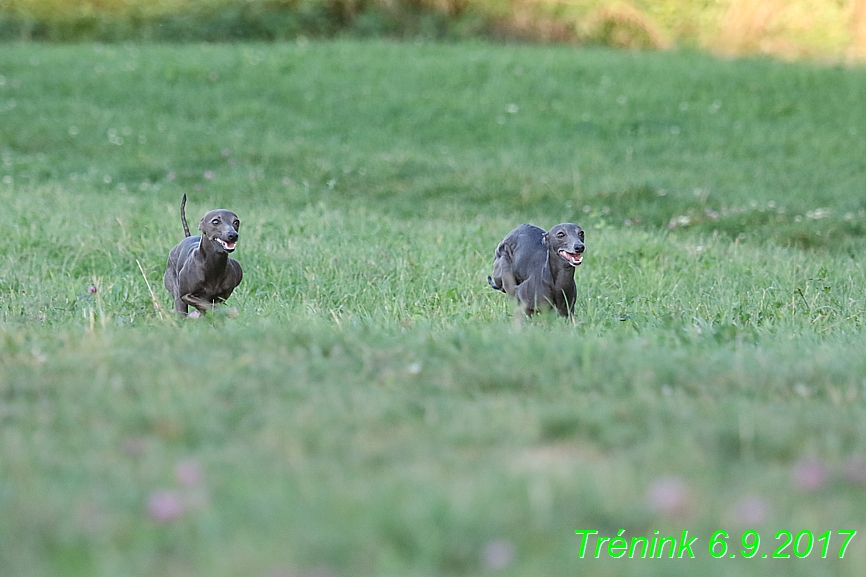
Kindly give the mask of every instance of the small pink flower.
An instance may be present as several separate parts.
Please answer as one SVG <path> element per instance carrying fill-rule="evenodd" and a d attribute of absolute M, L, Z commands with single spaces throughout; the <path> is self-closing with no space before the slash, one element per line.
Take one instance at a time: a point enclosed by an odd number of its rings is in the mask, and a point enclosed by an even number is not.
<path fill-rule="evenodd" d="M 858 456 L 850 457 L 843 467 L 843 476 L 846 481 L 853 485 L 866 485 L 866 457 Z"/>
<path fill-rule="evenodd" d="M 122 451 L 127 455 L 134 457 L 138 457 L 144 454 L 146 447 L 144 440 L 140 437 L 129 437 L 122 442 Z"/>
<path fill-rule="evenodd" d="M 278 568 L 268 573 L 267 572 L 267 577 L 336 577 L 337 574 L 327 566 L 321 566 L 306 571 L 302 571 L 287 567 Z"/>
<path fill-rule="evenodd" d="M 211 180 L 214 178 L 215 174 L 213 171 L 209 170 L 204 172 L 204 178 L 207 180 Z"/>
<path fill-rule="evenodd" d="M 762 498 L 758 496 L 748 496 L 741 499 L 735 506 L 735 517 L 738 522 L 744 526 L 753 526 L 761 523 L 767 518 L 770 508 L 767 502 Z"/>
<path fill-rule="evenodd" d="M 491 569 L 503 569 L 509 566 L 513 562 L 515 554 L 514 547 L 508 540 L 502 539 L 497 539 L 486 544 L 482 552 L 482 561 L 485 567 Z"/>
<path fill-rule="evenodd" d="M 227 148 L 223 148 L 221 152 L 222 156 L 227 158 L 228 157 L 231 155 L 231 150 Z"/>
<path fill-rule="evenodd" d="M 93 294 L 97 292 L 97 288 L 95 286 L 91 285 L 87 288 L 89 294 Z"/>
<path fill-rule="evenodd" d="M 194 310 L 190 312 L 188 316 L 191 318 L 198 318 L 202 315 L 201 314 L 198 310 Z"/>
<path fill-rule="evenodd" d="M 169 490 L 163 490 L 151 494 L 149 498 L 147 508 L 149 517 L 153 520 L 159 523 L 169 523 L 181 517 L 185 513 L 185 508 L 182 497 L 178 492 Z"/>
<path fill-rule="evenodd" d="M 292 184 L 292 179 L 288 177 L 284 177 L 281 182 L 284 186 L 288 186 Z"/>
<path fill-rule="evenodd" d="M 795 464 L 792 471 L 793 481 L 797 488 L 805 492 L 814 492 L 818 491 L 824 487 L 828 479 L 828 471 L 826 465 L 820 460 L 813 458 L 807 458 L 799 461 Z"/>
<path fill-rule="evenodd" d="M 177 463 L 175 469 L 175 474 L 179 483 L 185 487 L 190 488 L 197 486 L 201 483 L 202 474 L 200 465 L 196 462 L 191 460 L 187 460 Z"/>
<path fill-rule="evenodd" d="M 100 505 L 93 501 L 85 501 L 78 504 L 75 513 L 75 518 L 77 526 L 85 532 L 90 534 L 97 533 L 104 529 L 107 523 L 107 518 L 105 513 Z"/>
<path fill-rule="evenodd" d="M 687 513 L 691 506 L 691 499 L 687 485 L 682 479 L 675 477 L 665 477 L 657 479 L 647 490 L 647 499 L 649 507 L 656 512 L 669 515 L 681 515 Z"/>

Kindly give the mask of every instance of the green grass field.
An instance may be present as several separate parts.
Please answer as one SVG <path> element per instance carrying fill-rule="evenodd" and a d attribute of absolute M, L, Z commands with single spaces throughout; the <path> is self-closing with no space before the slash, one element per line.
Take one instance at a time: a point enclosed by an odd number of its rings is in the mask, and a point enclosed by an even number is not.
<path fill-rule="evenodd" d="M 556 47 L 335 41 L 330 43 L 207 45 L 0 45 L 0 190 L 5 238 L 0 251 L 0 571 L 4 576 L 351 576 L 791 575 L 860 577 L 866 561 L 866 215 L 866 70 L 753 60 L 723 61 L 692 53 L 629 53 Z M 496 243 L 521 221 L 545 226 L 573 220 L 588 232 L 574 324 L 552 316 L 520 323 L 506 297 L 486 287 Z M 185 192 L 190 223 L 212 208 L 231 208 L 243 221 L 237 252 L 246 277 L 222 313 L 198 319 L 174 320 L 161 279 L 169 249 L 182 237 L 178 203 Z M 579 529 L 614 537 L 623 528 L 625 536 L 694 535 L 694 559 L 594 559 L 592 546 L 581 560 Z M 730 533 L 724 558 L 714 559 L 707 546 L 717 529 Z M 757 530 L 762 540 L 754 559 L 741 540 L 746 530 Z M 858 531 L 838 559 L 847 530 Z"/>

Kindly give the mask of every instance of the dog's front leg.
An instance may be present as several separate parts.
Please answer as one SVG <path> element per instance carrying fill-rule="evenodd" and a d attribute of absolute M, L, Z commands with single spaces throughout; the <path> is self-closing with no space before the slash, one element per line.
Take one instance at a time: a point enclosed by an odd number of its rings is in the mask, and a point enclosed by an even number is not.
<path fill-rule="evenodd" d="M 174 312 L 175 312 L 182 316 L 186 316 L 188 313 L 188 305 L 184 302 L 182 298 L 178 297 L 174 299 Z"/>
<path fill-rule="evenodd" d="M 215 303 L 213 302 L 189 293 L 181 296 L 181 300 L 187 305 L 195 307 L 199 312 L 204 313 L 208 311 L 214 312 L 213 311 L 215 307 Z"/>

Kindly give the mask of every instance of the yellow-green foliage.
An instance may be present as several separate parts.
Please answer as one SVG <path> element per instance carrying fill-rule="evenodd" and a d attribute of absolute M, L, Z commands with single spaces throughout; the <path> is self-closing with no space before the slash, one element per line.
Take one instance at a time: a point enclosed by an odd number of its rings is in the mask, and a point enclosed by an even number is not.
<path fill-rule="evenodd" d="M 112 20 L 143 19 L 189 14 L 213 13 L 227 8 L 294 9 L 320 8 L 344 18 L 358 13 L 372 6 L 384 10 L 423 8 L 452 16 L 471 13 L 492 22 L 497 26 L 529 38 L 589 42 L 633 48 L 666 48 L 676 45 L 696 46 L 721 54 L 745 54 L 764 53 L 789 58 L 863 59 L 866 55 L 866 0 L 370 0 L 366 2 L 359 0 L 0 0 L 0 14 L 46 22 L 70 21 L 96 17 Z"/>
<path fill-rule="evenodd" d="M 312 4 L 319 0 L 253 0 L 241 2 L 237 0 L 0 0 L 0 11 L 20 16 L 25 16 L 37 19 L 50 20 L 70 19 L 93 16 L 105 16 L 111 18 L 151 17 L 216 10 L 234 5 L 243 4 L 290 8 L 304 2 Z"/>
<path fill-rule="evenodd" d="M 114 17 L 126 17 L 134 13 L 144 15 L 155 16 L 187 9 L 193 2 L 181 0 L 138 0 L 134 2 L 123 0 L 0 0 L 0 7 L 5 12 L 15 15 L 47 20 L 58 19 L 67 19 L 99 15 Z"/>
<path fill-rule="evenodd" d="M 601 40 L 629 47 L 645 46 L 663 48 L 675 43 L 699 46 L 722 54 L 766 53 L 790 58 L 803 57 L 861 58 L 866 56 L 866 0 L 498 0 L 475 0 L 500 13 L 507 4 L 516 18 L 525 20 L 530 15 L 552 16 L 571 25 L 579 37 Z"/>
<path fill-rule="evenodd" d="M 595 41 L 627 47 L 665 48 L 674 44 L 698 46 L 722 54 L 766 53 L 789 58 L 866 58 L 866 0 L 469 0 L 468 8 L 502 19 L 510 19 L 515 26 L 539 30 L 539 23 L 554 21 L 567 26 L 577 39 Z M 435 0 L 438 6 L 448 5 L 453 13 L 455 5 L 466 4 L 466 0 Z"/>

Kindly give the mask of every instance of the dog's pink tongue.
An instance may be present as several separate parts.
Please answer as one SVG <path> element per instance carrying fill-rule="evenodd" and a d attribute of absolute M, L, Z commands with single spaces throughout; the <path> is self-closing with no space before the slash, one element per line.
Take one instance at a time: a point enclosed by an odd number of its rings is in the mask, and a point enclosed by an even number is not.
<path fill-rule="evenodd" d="M 225 245 L 226 249 L 231 250 L 232 250 L 236 247 L 236 243 L 232 242 L 226 242 Z"/>

